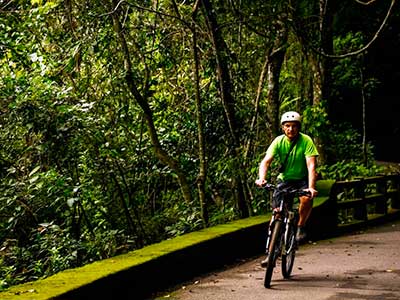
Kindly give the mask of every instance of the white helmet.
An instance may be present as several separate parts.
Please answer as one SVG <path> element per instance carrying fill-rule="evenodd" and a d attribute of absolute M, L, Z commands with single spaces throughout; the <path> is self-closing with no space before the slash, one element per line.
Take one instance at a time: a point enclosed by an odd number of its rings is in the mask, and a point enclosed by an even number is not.
<path fill-rule="evenodd" d="M 284 113 L 281 118 L 281 124 L 284 124 L 285 122 L 294 121 L 301 123 L 301 118 L 300 114 L 294 111 L 290 111 L 285 113 Z"/>

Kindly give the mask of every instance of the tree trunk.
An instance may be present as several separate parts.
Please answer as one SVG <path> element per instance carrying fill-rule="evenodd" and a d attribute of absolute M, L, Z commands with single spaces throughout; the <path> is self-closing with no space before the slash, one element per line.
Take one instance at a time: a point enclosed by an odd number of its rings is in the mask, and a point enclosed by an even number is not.
<path fill-rule="evenodd" d="M 197 34 L 195 25 L 192 26 L 193 42 L 194 75 L 196 107 L 196 114 L 198 133 L 198 139 L 199 163 L 200 161 L 197 183 L 199 199 L 204 227 L 208 226 L 209 220 L 208 207 L 208 203 L 205 191 L 205 184 L 207 176 L 207 170 L 206 151 L 205 142 L 204 127 L 203 116 L 202 103 L 202 99 L 200 95 L 199 72 L 199 63 L 197 43 Z M 193 12 L 193 20 L 195 20 L 197 11 L 197 5 Z"/>
<path fill-rule="evenodd" d="M 245 146 L 245 151 L 244 158 L 247 166 L 250 153 L 250 149 L 251 149 L 254 138 L 257 135 L 253 132 L 256 131 L 257 121 L 258 116 L 259 112 L 259 107 L 262 91 L 264 87 L 265 80 L 267 73 L 269 58 L 270 54 L 268 50 L 265 59 L 265 61 L 261 70 L 258 83 L 255 100 L 254 101 L 254 113 L 250 126 L 250 131 L 249 129 L 250 134 L 247 136 Z M 266 128 L 270 122 L 268 119 L 265 120 Z"/>
<path fill-rule="evenodd" d="M 312 53 L 311 63 L 313 71 L 313 105 L 316 105 L 326 100 L 328 104 L 326 109 L 329 116 L 329 108 L 332 104 L 330 95 L 331 91 L 332 65 L 332 61 L 330 58 L 314 53 Z M 320 14 L 320 21 L 319 28 L 321 40 L 321 44 L 320 47 L 325 54 L 333 54 L 333 35 L 332 31 L 333 21 L 333 1 L 321 0 L 319 8 Z M 324 149 L 324 141 L 320 138 L 316 136 L 315 142 L 319 152 L 319 163 L 324 164 L 328 159 L 326 156 Z"/>
<path fill-rule="evenodd" d="M 176 173 L 183 195 L 183 196 L 187 203 L 191 203 L 192 199 L 190 187 L 187 181 L 186 176 L 179 166 L 177 161 L 170 156 L 162 147 L 159 141 L 156 129 L 154 124 L 152 111 L 151 110 L 149 104 L 139 91 L 134 80 L 130 58 L 130 55 L 127 43 L 123 32 L 121 29 L 121 25 L 118 16 L 118 10 L 112 14 L 114 29 L 118 37 L 124 57 L 124 68 L 126 73 L 125 78 L 128 88 L 143 111 L 151 141 L 154 148 L 155 154 L 160 161 L 172 169 Z M 113 0 L 113 6 L 117 7 L 118 3 L 116 0 Z"/>
<path fill-rule="evenodd" d="M 245 195 L 245 190 L 242 172 L 244 170 L 241 156 L 239 152 L 240 142 L 238 136 L 238 129 L 235 114 L 235 103 L 232 94 L 232 85 L 228 67 L 228 57 L 226 44 L 221 35 L 214 12 L 213 8 L 209 0 L 202 0 L 205 16 L 212 39 L 217 65 L 217 76 L 219 83 L 219 89 L 224 110 L 232 142 L 230 146 L 230 152 L 237 163 L 237 170 L 236 175 L 233 181 L 235 188 L 235 195 L 239 212 L 242 217 L 249 217 L 250 211 Z"/>
<path fill-rule="evenodd" d="M 285 14 L 282 14 L 277 22 L 277 26 L 278 30 L 274 44 L 274 47 L 269 58 L 267 70 L 267 81 L 268 85 L 267 96 L 267 119 L 271 121 L 269 134 L 270 136 L 270 140 L 281 133 L 280 118 L 280 100 L 279 96 L 280 90 L 279 82 L 280 74 L 282 66 L 286 52 L 287 44 L 287 30 L 286 25 Z"/>
<path fill-rule="evenodd" d="M 321 48 L 325 54 L 333 55 L 333 19 L 334 1 L 320 0 L 320 28 L 321 44 Z M 324 100 L 329 101 L 330 99 L 331 88 L 332 74 L 332 60 L 327 57 L 321 57 L 320 63 L 321 81 L 322 82 L 320 99 L 315 99 L 314 105 L 318 103 L 318 101 Z M 329 116 L 329 110 L 328 113 Z"/>
<path fill-rule="evenodd" d="M 274 52 L 273 52 L 269 59 L 268 67 L 267 72 L 267 76 L 268 88 L 266 102 L 267 100 L 267 119 L 271 121 L 269 135 L 270 140 L 281 133 L 280 126 L 280 112 L 279 83 L 280 73 L 284 58 L 286 50 L 286 48 L 281 48 Z"/>
<path fill-rule="evenodd" d="M 363 130 L 362 139 L 363 159 L 363 160 L 365 167 L 368 167 L 369 161 L 368 163 L 367 142 L 366 119 L 366 98 L 364 77 L 362 67 L 360 67 L 360 74 L 361 88 L 362 108 L 362 126 Z M 361 58 L 363 57 L 362 55 Z"/>

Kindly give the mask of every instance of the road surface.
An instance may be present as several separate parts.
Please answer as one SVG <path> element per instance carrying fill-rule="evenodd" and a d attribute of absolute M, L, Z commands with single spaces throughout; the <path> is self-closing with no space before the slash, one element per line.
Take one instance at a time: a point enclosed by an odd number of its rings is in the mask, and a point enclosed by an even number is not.
<path fill-rule="evenodd" d="M 297 254 L 291 279 L 287 280 L 283 279 L 280 270 L 280 264 L 275 268 L 270 289 L 263 288 L 264 269 L 259 264 L 261 257 L 242 262 L 225 270 L 218 271 L 193 280 L 155 297 L 152 299 L 197 300 L 282 300 L 288 299 L 327 300 L 376 300 L 400 300 L 400 221 L 395 221 L 377 227 L 373 227 L 341 237 L 311 243 L 301 246 Z"/>

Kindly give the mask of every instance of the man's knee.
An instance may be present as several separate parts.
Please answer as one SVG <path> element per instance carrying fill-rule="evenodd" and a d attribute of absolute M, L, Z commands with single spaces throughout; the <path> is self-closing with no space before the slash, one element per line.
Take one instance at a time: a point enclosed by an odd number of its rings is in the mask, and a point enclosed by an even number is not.
<path fill-rule="evenodd" d="M 300 200 L 301 204 L 305 206 L 312 207 L 313 205 L 313 198 L 307 197 L 301 197 Z"/>

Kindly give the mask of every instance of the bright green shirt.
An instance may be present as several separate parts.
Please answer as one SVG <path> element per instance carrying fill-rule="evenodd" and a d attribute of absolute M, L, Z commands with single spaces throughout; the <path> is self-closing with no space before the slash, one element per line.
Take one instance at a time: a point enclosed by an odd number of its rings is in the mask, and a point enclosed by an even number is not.
<path fill-rule="evenodd" d="M 306 162 L 306 157 L 318 156 L 319 154 L 315 145 L 311 137 L 303 133 L 299 133 L 298 139 L 287 160 L 286 166 L 284 172 L 279 174 L 278 178 L 282 180 L 293 180 L 308 179 L 308 172 Z M 275 138 L 267 150 L 267 154 L 273 155 L 274 159 L 278 159 L 282 165 L 289 151 L 291 142 L 284 134 Z"/>

